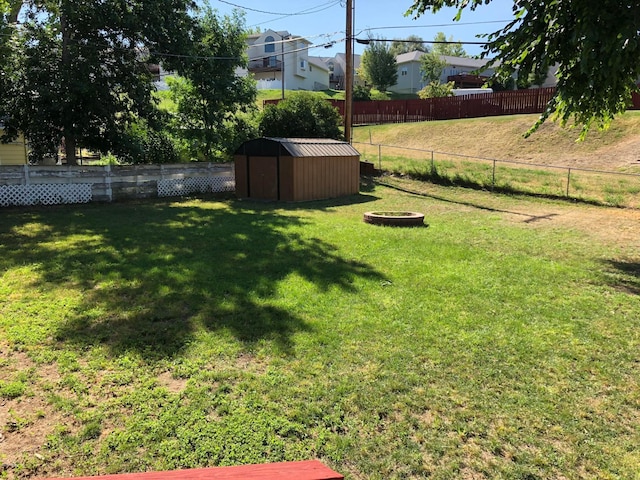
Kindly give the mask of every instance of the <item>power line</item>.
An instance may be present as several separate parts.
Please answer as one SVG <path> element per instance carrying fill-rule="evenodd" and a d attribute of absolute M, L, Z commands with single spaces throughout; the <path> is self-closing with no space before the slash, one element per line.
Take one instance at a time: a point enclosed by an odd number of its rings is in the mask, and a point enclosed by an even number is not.
<path fill-rule="evenodd" d="M 319 8 L 311 12 L 307 12 L 310 9 L 304 10 L 299 14 L 305 14 L 318 13 L 322 11 L 327 10 L 342 2 L 339 0 L 332 2 L 323 8 Z M 251 27 L 254 27 L 266 24 L 292 16 L 292 14 L 288 14 L 283 16 L 273 19 L 258 23 L 251 25 Z M 301 13 L 306 12 L 308 13 Z"/>
<path fill-rule="evenodd" d="M 390 26 L 370 27 L 360 30 L 359 34 L 364 31 L 383 30 L 399 29 L 403 29 L 426 28 L 449 27 L 456 26 L 468 26 L 472 25 L 493 24 L 499 23 L 506 24 L 513 21 L 513 19 L 508 19 L 506 20 L 480 21 L 476 22 L 457 22 L 441 24 L 414 25 L 402 26 Z"/>
<path fill-rule="evenodd" d="M 373 42 L 387 42 L 410 43 L 416 44 L 419 43 L 439 44 L 454 45 L 458 44 L 467 45 L 487 45 L 487 42 L 465 41 L 454 41 L 418 40 L 396 39 L 363 39 L 355 38 L 355 41 L 360 44 L 367 45 Z"/>
<path fill-rule="evenodd" d="M 327 2 L 298 12 L 292 13 L 273 12 L 269 11 L 260 10 L 240 5 L 230 2 L 226 0 L 219 0 L 219 2 L 227 4 L 232 6 L 238 8 L 249 11 L 271 15 L 281 15 L 285 17 L 312 14 L 323 10 L 313 10 L 324 7 L 328 5 L 333 6 L 341 2 L 340 1 L 332 0 L 331 2 Z"/>

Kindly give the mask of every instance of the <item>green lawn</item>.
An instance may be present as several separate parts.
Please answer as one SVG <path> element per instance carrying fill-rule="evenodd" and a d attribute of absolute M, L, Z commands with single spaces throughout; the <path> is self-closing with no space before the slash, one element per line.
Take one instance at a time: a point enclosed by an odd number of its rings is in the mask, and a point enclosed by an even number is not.
<path fill-rule="evenodd" d="M 583 232 L 547 227 L 524 216 L 514 222 L 501 213 L 516 208 L 556 211 L 560 204 L 429 186 L 431 196 L 414 195 L 379 186 L 344 200 L 285 205 L 208 198 L 2 211 L 0 219 L 0 397 L 3 441 L 0 445 L 0 478 L 95 474 L 318 458 L 350 479 L 473 478 L 532 479 L 555 478 L 636 478 L 640 469 L 640 363 L 640 298 L 639 261 L 625 248 L 604 244 Z M 424 211 L 428 228 L 396 229 L 363 224 L 363 211 L 395 209 Z"/>

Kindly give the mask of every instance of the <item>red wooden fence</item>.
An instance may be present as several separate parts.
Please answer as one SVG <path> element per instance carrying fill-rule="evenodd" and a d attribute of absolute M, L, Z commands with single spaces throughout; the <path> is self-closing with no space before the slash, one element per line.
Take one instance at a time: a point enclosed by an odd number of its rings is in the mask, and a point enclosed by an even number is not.
<path fill-rule="evenodd" d="M 542 113 L 555 92 L 555 87 L 547 88 L 507 91 L 488 94 L 482 94 L 426 99 L 359 101 L 353 102 L 353 125 L 412 122 L 456 119 L 521 114 L 531 114 Z M 329 99 L 330 103 L 339 110 L 341 116 L 344 116 L 344 100 Z M 630 110 L 640 109 L 640 94 L 633 94 Z M 277 104 L 280 100 L 265 100 L 263 104 Z"/>
<path fill-rule="evenodd" d="M 158 472 L 147 472 L 88 477 L 63 478 L 50 480 L 181 480 L 344 480 L 343 475 L 333 471 L 317 460 L 286 462 L 252 465 L 192 469 Z"/>

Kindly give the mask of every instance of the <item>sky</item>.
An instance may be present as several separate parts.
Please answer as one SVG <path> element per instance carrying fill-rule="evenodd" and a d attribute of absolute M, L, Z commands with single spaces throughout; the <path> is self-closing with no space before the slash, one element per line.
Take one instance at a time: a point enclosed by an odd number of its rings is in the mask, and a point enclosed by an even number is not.
<path fill-rule="evenodd" d="M 353 0 L 355 5 L 355 37 L 365 39 L 370 36 L 386 39 L 405 38 L 410 35 L 416 35 L 431 41 L 438 32 L 444 32 L 448 39 L 451 35 L 457 41 L 467 41 L 472 42 L 483 41 L 475 35 L 491 33 L 499 29 L 513 18 L 513 0 L 494 0 L 489 4 L 478 7 L 475 11 L 465 10 L 459 22 L 453 20 L 457 12 L 456 8 L 444 8 L 436 14 L 428 12 L 416 20 L 403 15 L 413 2 L 409 0 Z M 332 42 L 336 42 L 330 49 L 320 46 L 309 49 L 309 55 L 330 57 L 345 50 L 344 40 L 346 23 L 345 0 L 245 0 L 209 0 L 209 5 L 221 14 L 230 14 L 235 8 L 244 11 L 247 27 L 258 28 L 262 31 L 269 29 L 287 31 L 291 34 L 305 37 L 315 45 L 322 45 Z M 482 47 L 474 45 L 462 45 L 470 56 L 480 54 Z M 366 47 L 357 43 L 353 46 L 355 53 L 361 54 Z"/>

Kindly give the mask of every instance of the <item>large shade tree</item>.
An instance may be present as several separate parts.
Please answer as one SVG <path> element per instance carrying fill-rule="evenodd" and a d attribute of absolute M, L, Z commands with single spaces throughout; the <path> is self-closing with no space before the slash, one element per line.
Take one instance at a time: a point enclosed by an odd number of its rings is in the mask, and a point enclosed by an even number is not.
<path fill-rule="evenodd" d="M 448 39 L 444 33 L 445 32 L 438 32 L 434 38 L 434 44 L 432 50 L 436 53 L 440 55 L 452 56 L 457 57 L 466 57 L 466 52 L 460 42 L 455 42 L 452 35 Z"/>
<path fill-rule="evenodd" d="M 363 53 L 361 59 L 361 64 L 358 73 L 365 81 L 382 92 L 386 92 L 387 88 L 396 84 L 398 77 L 396 59 L 387 42 L 373 39 L 369 39 L 367 47 Z"/>
<path fill-rule="evenodd" d="M 591 124 L 606 126 L 615 115 L 624 111 L 628 105 L 640 74 L 640 3 L 634 0 L 579 0 L 553 1 L 513 0 L 514 20 L 500 30 L 488 36 L 488 42 L 483 53 L 484 57 L 494 56 L 492 63 L 503 77 L 515 74 L 520 81 L 545 74 L 551 66 L 558 64 L 556 93 L 537 125 L 555 113 L 563 123 L 574 116 L 576 121 L 584 126 L 583 136 Z M 458 7 L 458 20 L 464 10 L 480 8 L 492 0 L 415 0 L 407 13 L 415 18 L 429 11 L 436 12 L 444 7 Z"/>
<path fill-rule="evenodd" d="M 111 150 L 117 151 L 126 144 L 127 128 L 137 119 L 152 115 L 152 77 L 146 65 L 162 60 L 168 64 L 179 55 L 189 51 L 194 20 L 190 14 L 196 3 L 189 0 L 105 0 L 98 2 L 80 2 L 68 0 L 46 1 L 25 1 L 18 10 L 15 2 L 10 2 L 14 8 L 8 13 L 20 12 L 21 28 L 14 36 L 17 40 L 10 53 L 0 60 L 0 74 L 11 79 L 5 83 L 6 89 L 0 109 L 4 115 L 7 138 L 17 135 L 20 130 L 27 136 L 34 151 L 39 154 L 52 153 L 64 142 L 68 164 L 76 164 L 75 147 L 80 146 L 102 151 Z M 168 53 L 173 56 L 158 55 Z"/>
<path fill-rule="evenodd" d="M 206 8 L 203 15 L 199 16 L 192 49 L 190 55 L 177 59 L 176 64 L 181 77 L 168 79 L 172 98 L 177 106 L 175 117 L 178 128 L 191 144 L 196 155 L 210 161 L 223 154 L 233 152 L 238 144 L 247 139 L 241 133 L 247 131 L 245 119 L 240 113 L 245 113 L 255 105 L 256 92 L 255 83 L 250 77 L 236 75 L 236 68 L 246 68 L 247 64 L 244 19 L 238 12 L 222 17 L 217 16 L 213 10 Z"/>
<path fill-rule="evenodd" d="M 428 52 L 429 50 L 421 36 L 414 35 L 410 35 L 405 39 L 396 39 L 391 42 L 390 50 L 393 55 L 397 57 L 398 55 L 415 51 Z"/>

